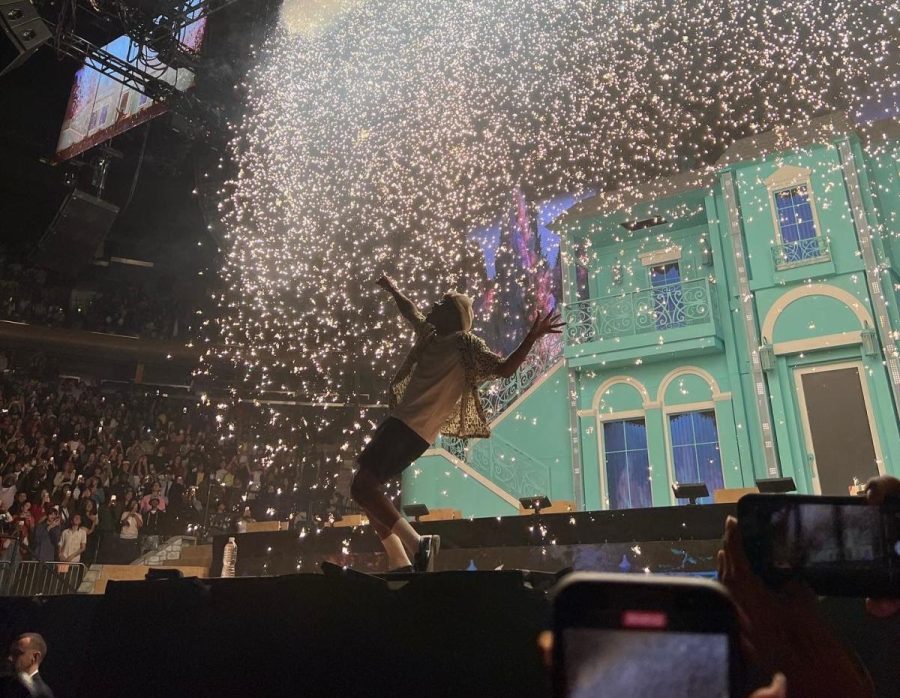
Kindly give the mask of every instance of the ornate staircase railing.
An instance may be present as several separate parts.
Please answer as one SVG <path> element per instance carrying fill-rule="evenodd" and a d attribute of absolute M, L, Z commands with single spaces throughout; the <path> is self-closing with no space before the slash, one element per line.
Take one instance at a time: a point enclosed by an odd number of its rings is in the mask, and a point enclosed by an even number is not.
<path fill-rule="evenodd" d="M 549 468 L 509 442 L 494 434 L 488 440 L 470 440 L 444 436 L 440 437 L 440 445 L 456 458 L 466 463 L 515 496 L 520 497 L 549 493 Z M 562 343 L 558 336 L 550 336 L 543 339 L 513 376 L 505 379 L 498 379 L 483 386 L 480 392 L 486 417 L 492 423 L 558 362 L 562 354 Z"/>

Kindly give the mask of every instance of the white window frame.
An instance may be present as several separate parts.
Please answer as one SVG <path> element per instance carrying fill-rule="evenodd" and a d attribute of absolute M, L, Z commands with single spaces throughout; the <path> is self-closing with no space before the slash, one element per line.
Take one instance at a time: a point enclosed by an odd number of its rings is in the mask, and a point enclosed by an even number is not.
<path fill-rule="evenodd" d="M 670 416 L 701 411 L 712 411 L 716 420 L 717 442 L 719 447 L 720 459 L 724 483 L 724 465 L 721 458 L 721 443 L 719 427 L 719 418 L 715 400 L 665 406 L 663 410 L 664 430 L 664 435 L 666 451 L 666 460 L 670 487 L 669 492 L 670 504 L 674 506 L 678 505 L 678 501 L 675 497 L 671 486 L 677 482 L 674 471 L 674 455 L 672 443 Z M 714 498 L 714 491 L 710 491 L 710 496 Z"/>
<path fill-rule="evenodd" d="M 782 166 L 764 180 L 767 188 L 768 201 L 772 218 L 775 235 L 775 244 L 779 246 L 784 245 L 775 197 L 777 193 L 797 186 L 806 185 L 807 195 L 812 215 L 816 238 L 823 239 L 822 228 L 819 220 L 814 189 L 812 185 L 811 169 L 793 166 Z M 831 258 L 830 251 L 820 257 L 810 261 L 809 263 L 827 261 Z M 776 264 L 776 270 L 786 269 L 796 265 L 796 263 L 783 265 Z"/>
<path fill-rule="evenodd" d="M 680 262 L 682 255 L 682 248 L 677 245 L 673 245 L 664 249 L 641 253 L 639 257 L 642 265 L 647 268 L 664 265 L 673 262 Z"/>
<path fill-rule="evenodd" d="M 606 458 L 604 438 L 604 423 L 608 422 L 634 420 L 641 419 L 647 430 L 647 417 L 645 409 L 615 412 L 597 412 L 596 417 L 596 424 L 598 451 L 598 461 L 601 510 L 611 510 L 609 504 L 609 484 L 607 478 Z M 650 449 L 650 443 L 648 439 L 648 458 Z M 652 481 L 651 483 L 651 509 L 652 505 Z M 652 473 L 652 462 L 651 465 L 651 475 Z"/>

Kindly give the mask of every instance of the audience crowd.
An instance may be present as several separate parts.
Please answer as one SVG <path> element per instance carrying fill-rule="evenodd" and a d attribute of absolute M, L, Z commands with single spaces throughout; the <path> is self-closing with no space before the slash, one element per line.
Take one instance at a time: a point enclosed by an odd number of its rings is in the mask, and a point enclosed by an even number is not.
<path fill-rule="evenodd" d="M 222 438 L 216 408 L 199 400 L 156 394 L 105 392 L 101 388 L 72 380 L 40 381 L 5 373 L 0 386 L 0 517 L 3 524 L 3 558 L 8 559 L 15 553 L 44 562 L 130 562 L 172 534 L 189 532 L 201 535 L 225 532 L 252 518 L 293 518 L 302 522 L 314 515 L 321 517 L 341 504 L 334 492 L 333 468 L 322 467 L 327 463 L 337 464 L 336 446 L 297 446 L 261 456 L 245 437 L 256 430 L 263 414 L 250 408 L 233 423 L 234 438 Z"/>
<path fill-rule="evenodd" d="M 108 285 L 98 289 L 93 283 L 90 290 L 76 289 L 71 283 L 52 279 L 53 275 L 45 270 L 11 261 L 0 256 L 0 318 L 32 324 L 163 339 L 189 336 L 194 317 L 167 293 L 149 293 L 140 284 Z"/>

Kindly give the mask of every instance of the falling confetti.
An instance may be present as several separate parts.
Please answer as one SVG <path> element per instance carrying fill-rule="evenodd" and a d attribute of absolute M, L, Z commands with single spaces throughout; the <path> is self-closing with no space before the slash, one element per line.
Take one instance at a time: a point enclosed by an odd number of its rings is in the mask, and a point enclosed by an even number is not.
<path fill-rule="evenodd" d="M 879 106 L 896 99 L 897 13 L 894 3 L 881 1 L 743 0 L 588 1 L 582 0 L 511 1 L 371 0 L 328 4 L 327 10 L 302 20 L 287 3 L 282 22 L 256 56 L 257 65 L 236 90 L 247 106 L 242 120 L 234 125 L 230 157 L 234 173 L 221 192 L 220 210 L 229 242 L 222 274 L 226 289 L 218 297 L 217 339 L 206 353 L 199 373 L 213 374 L 225 365 L 255 394 L 275 391 L 327 397 L 352 392 L 364 375 L 384 385 L 412 338 L 374 281 L 384 269 L 424 308 L 450 286 L 480 294 L 485 261 L 466 233 L 489 223 L 509 207 L 512 192 L 521 191 L 531 201 L 590 188 L 601 192 L 712 163 L 733 140 L 840 108 L 873 119 Z M 509 333 L 518 337 L 527 318 L 510 318 Z"/>

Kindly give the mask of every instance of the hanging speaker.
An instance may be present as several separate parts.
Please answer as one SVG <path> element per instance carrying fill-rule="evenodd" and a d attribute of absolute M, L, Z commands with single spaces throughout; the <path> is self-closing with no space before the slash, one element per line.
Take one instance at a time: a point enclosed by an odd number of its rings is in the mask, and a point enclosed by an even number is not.
<path fill-rule="evenodd" d="M 42 45 L 50 40 L 51 32 L 29 0 L 0 0 L 0 27 L 4 36 L 0 36 L 0 75 L 7 73 L 23 63 Z"/>
<path fill-rule="evenodd" d="M 118 207 L 79 190 L 74 190 L 67 196 L 55 218 L 42 237 L 32 255 L 32 262 L 41 267 L 72 275 L 76 275 L 96 257 L 101 245 L 113 224 L 119 211 Z"/>

